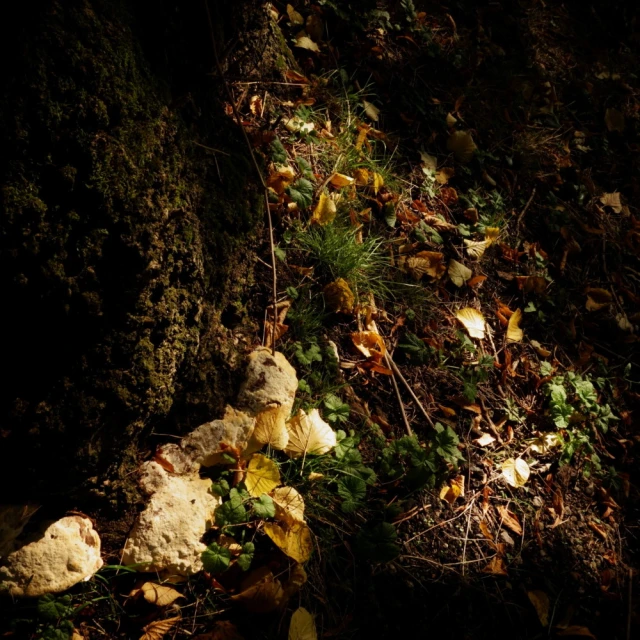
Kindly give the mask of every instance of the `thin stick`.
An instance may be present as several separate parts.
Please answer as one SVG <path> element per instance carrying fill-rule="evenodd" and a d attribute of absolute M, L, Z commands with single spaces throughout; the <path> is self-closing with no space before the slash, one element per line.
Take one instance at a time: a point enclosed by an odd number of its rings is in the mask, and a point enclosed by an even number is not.
<path fill-rule="evenodd" d="M 391 375 L 392 381 L 400 407 L 402 415 L 406 430 L 409 436 L 413 435 L 403 403 L 402 397 L 401 397 L 395 375 Z M 385 351 L 385 359 L 389 368 L 393 369 L 393 364 L 391 359 Z"/>
<path fill-rule="evenodd" d="M 277 299 L 277 277 L 272 218 L 269 206 L 268 188 L 261 171 L 246 131 L 244 127 L 232 93 L 224 75 L 218 55 L 218 50 L 210 11 L 208 1 L 204 0 L 213 51 L 218 74 L 222 80 L 228 100 L 232 108 L 236 122 L 245 140 L 254 167 L 263 189 L 269 232 L 272 269 L 273 277 L 272 288 L 274 313 L 272 331 L 272 354 L 275 354 L 276 330 L 277 316 L 275 312 Z"/>
<path fill-rule="evenodd" d="M 406 388 L 414 401 L 420 410 L 431 427 L 435 427 L 434 423 L 432 419 L 421 402 L 418 398 L 409 384 L 395 363 L 391 358 L 392 357 L 387 357 L 387 362 L 389 363 L 390 367 L 394 373 L 398 376 L 403 383 Z"/>
<path fill-rule="evenodd" d="M 519 235 L 522 222 L 523 218 L 532 202 L 536 192 L 536 187 L 534 187 L 530 196 L 525 206 L 520 214 L 518 218 L 516 230 L 517 235 Z"/>

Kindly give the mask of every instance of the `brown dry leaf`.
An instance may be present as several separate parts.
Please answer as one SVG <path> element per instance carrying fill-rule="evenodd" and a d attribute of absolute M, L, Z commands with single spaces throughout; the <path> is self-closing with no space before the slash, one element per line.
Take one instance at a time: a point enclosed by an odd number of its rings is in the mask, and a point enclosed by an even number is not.
<path fill-rule="evenodd" d="M 592 521 L 591 520 L 588 524 L 589 527 L 604 540 L 606 541 L 608 539 L 608 535 L 606 531 L 603 526 L 599 524 Z"/>
<path fill-rule="evenodd" d="M 463 131 L 454 131 L 447 140 L 447 150 L 452 151 L 457 161 L 465 163 L 470 162 L 477 148 L 477 147 L 470 133 Z"/>
<path fill-rule="evenodd" d="M 304 563 L 309 559 L 313 547 L 310 529 L 306 523 L 297 522 L 290 525 L 283 526 L 273 523 L 266 523 L 264 526 L 264 531 L 276 545 L 287 555 L 299 563 Z"/>
<path fill-rule="evenodd" d="M 384 185 L 384 181 L 383 177 L 379 173 L 375 172 L 373 174 L 373 188 L 374 194 L 376 194 L 377 195 L 380 190 Z"/>
<path fill-rule="evenodd" d="M 449 262 L 448 269 L 448 275 L 455 286 L 461 287 L 473 277 L 473 271 L 461 263 L 453 259 Z"/>
<path fill-rule="evenodd" d="M 535 609 L 541 624 L 543 627 L 547 627 L 549 622 L 549 617 L 550 601 L 548 596 L 543 590 L 533 590 L 531 591 L 527 591 L 527 596 Z"/>
<path fill-rule="evenodd" d="M 138 588 L 133 589 L 129 594 L 130 597 L 142 596 L 148 603 L 161 607 L 170 605 L 179 598 L 184 597 L 180 592 L 170 587 L 150 582 L 146 582 Z"/>
<path fill-rule="evenodd" d="M 262 454 L 253 454 L 248 464 L 244 481 L 249 494 L 254 497 L 258 497 L 265 493 L 267 494 L 280 484 L 280 476 L 277 464 L 271 459 Z"/>
<path fill-rule="evenodd" d="M 502 523 L 512 531 L 518 535 L 522 535 L 523 531 L 520 523 L 516 515 L 512 512 L 508 510 L 506 506 L 500 505 L 496 505 L 495 507 L 502 520 Z"/>
<path fill-rule="evenodd" d="M 311 221 L 322 226 L 329 224 L 335 219 L 337 210 L 335 202 L 324 192 L 320 194 L 319 200 L 312 214 Z"/>
<path fill-rule="evenodd" d="M 348 284 L 344 279 L 340 278 L 334 282 L 329 284 L 324 287 L 323 292 L 327 308 L 337 313 L 351 313 L 354 307 L 355 297 Z"/>
<path fill-rule="evenodd" d="M 455 169 L 450 167 L 444 167 L 436 172 L 435 177 L 437 183 L 441 185 L 445 185 L 449 180 L 455 176 Z"/>
<path fill-rule="evenodd" d="M 584 637 L 588 637 L 597 640 L 596 636 L 591 633 L 587 627 L 575 625 L 570 625 L 565 628 L 561 629 L 556 629 L 556 635 L 561 636 Z"/>
<path fill-rule="evenodd" d="M 542 357 L 548 357 L 552 355 L 552 352 L 542 346 L 539 342 L 535 340 L 531 340 L 531 344 L 538 354 Z"/>
<path fill-rule="evenodd" d="M 439 495 L 440 499 L 444 500 L 450 504 L 452 504 L 460 497 L 464 497 L 464 476 L 458 476 L 452 479 L 450 485 L 444 484 Z"/>
<path fill-rule="evenodd" d="M 586 291 L 587 295 L 586 308 L 589 311 L 597 311 L 607 307 L 612 301 L 612 295 L 608 290 L 600 288 L 588 288 Z"/>
<path fill-rule="evenodd" d="M 529 293 L 533 292 L 537 294 L 542 294 L 546 289 L 547 283 L 544 277 L 540 276 L 515 276 L 515 278 L 518 288 L 525 293 Z"/>
<path fill-rule="evenodd" d="M 318 42 L 323 40 L 324 28 L 324 24 L 321 18 L 314 14 L 310 14 L 306 19 L 305 28 L 306 31 L 313 40 Z"/>
<path fill-rule="evenodd" d="M 612 210 L 616 213 L 622 213 L 622 205 L 619 192 L 604 193 L 600 198 L 600 202 L 605 206 L 611 207 Z"/>
<path fill-rule="evenodd" d="M 618 110 L 614 108 L 607 108 L 605 114 L 605 123 L 609 132 L 617 131 L 618 132 L 623 132 L 625 128 L 625 118 L 623 113 Z"/>
<path fill-rule="evenodd" d="M 262 445 L 268 444 L 274 449 L 279 450 L 283 450 L 288 443 L 289 435 L 286 424 L 288 416 L 288 410 L 280 406 L 276 406 L 265 409 L 256 416 L 256 422 L 253 434 L 253 438 Z"/>
<path fill-rule="evenodd" d="M 487 446 L 492 443 L 496 440 L 493 436 L 487 433 L 483 433 L 482 436 L 474 440 L 475 443 L 479 446 L 483 447 Z"/>
<path fill-rule="evenodd" d="M 157 620 L 143 627 L 144 634 L 140 638 L 140 640 L 160 640 L 167 633 L 182 619 L 179 615 L 178 617 L 170 618 L 163 620 Z"/>
<path fill-rule="evenodd" d="M 369 183 L 370 179 L 370 175 L 368 169 L 360 168 L 353 171 L 356 185 L 361 186 L 365 186 Z"/>
<path fill-rule="evenodd" d="M 317 631 L 313 615 L 303 607 L 299 607 L 293 614 L 291 619 L 288 636 L 288 640 L 317 640 Z"/>
<path fill-rule="evenodd" d="M 471 338 L 484 339 L 486 327 L 485 320 L 482 313 L 471 307 L 467 307 L 456 311 L 456 317 L 466 329 Z"/>
<path fill-rule="evenodd" d="M 307 35 L 302 31 L 297 37 L 294 42 L 294 46 L 306 49 L 315 52 L 319 52 L 320 50 L 317 44 Z"/>
<path fill-rule="evenodd" d="M 502 556 L 496 554 L 490 561 L 487 566 L 484 567 L 483 572 L 493 575 L 508 576 L 505 562 Z"/>
<path fill-rule="evenodd" d="M 363 104 L 366 115 L 373 121 L 376 122 L 379 120 L 380 109 L 370 102 L 363 100 Z"/>
<path fill-rule="evenodd" d="M 477 241 L 465 239 L 464 242 L 467 253 L 469 256 L 474 258 L 479 259 L 483 256 L 489 244 L 486 240 L 482 241 Z"/>
<path fill-rule="evenodd" d="M 450 113 L 448 113 L 446 117 L 446 123 L 449 128 L 453 127 L 459 121 Z"/>
<path fill-rule="evenodd" d="M 365 357 L 372 358 L 378 362 L 380 362 L 386 352 L 386 349 L 383 338 L 375 331 L 362 331 L 352 333 L 351 338 L 354 345 Z"/>
<path fill-rule="evenodd" d="M 268 320 L 264 322 L 265 342 L 265 348 L 271 348 L 274 342 L 273 320 Z M 275 342 L 279 341 L 282 336 L 288 331 L 289 327 L 281 322 L 276 322 L 275 329 Z"/>
<path fill-rule="evenodd" d="M 340 188 L 352 185 L 356 180 L 352 177 L 338 173 L 334 173 L 329 179 L 330 184 L 334 187 Z"/>
<path fill-rule="evenodd" d="M 494 540 L 494 537 L 487 524 L 483 519 L 479 524 L 479 527 L 484 537 L 489 540 L 492 541 Z"/>
<path fill-rule="evenodd" d="M 285 595 L 280 581 L 274 577 L 273 573 L 266 567 L 262 567 L 252 572 L 243 582 L 241 586 L 241 590 L 238 594 L 231 596 L 231 600 L 243 604 L 248 611 L 254 613 L 265 613 L 273 611 L 279 607 L 285 601 Z"/>
<path fill-rule="evenodd" d="M 244 640 L 243 636 L 240 635 L 235 625 L 230 621 L 222 620 L 215 623 L 212 631 L 204 634 L 200 634 L 194 637 L 193 640 Z"/>
<path fill-rule="evenodd" d="M 411 274 L 414 279 L 419 281 L 425 274 L 435 279 L 441 278 L 445 271 L 445 267 L 443 263 L 444 256 L 441 252 L 422 251 L 413 256 L 407 258 L 405 262 L 406 270 Z"/>
<path fill-rule="evenodd" d="M 275 518 L 289 524 L 296 522 L 304 522 L 304 501 L 302 495 L 295 489 L 291 487 L 281 487 L 273 490 L 271 494 L 272 499 L 276 507 L 276 513 Z"/>
<path fill-rule="evenodd" d="M 523 338 L 523 331 L 520 327 L 519 324 L 522 318 L 522 311 L 518 308 L 511 316 L 508 321 L 507 334 L 507 342 L 512 343 L 517 342 L 521 342 Z"/>
<path fill-rule="evenodd" d="M 294 8 L 291 4 L 287 4 L 286 9 L 289 20 L 293 25 L 304 25 L 305 21 L 302 15 L 294 9 Z"/>
<path fill-rule="evenodd" d="M 480 287 L 485 280 L 487 280 L 487 276 L 481 275 L 473 277 L 467 283 L 468 286 L 473 288 Z"/>
<path fill-rule="evenodd" d="M 262 110 L 262 100 L 259 95 L 255 95 L 250 98 L 250 110 L 252 114 L 257 116 L 261 114 Z"/>
<path fill-rule="evenodd" d="M 307 574 L 302 564 L 296 563 L 291 568 L 289 577 L 284 586 L 285 597 L 288 599 L 293 595 L 300 590 L 303 585 L 307 582 Z"/>
<path fill-rule="evenodd" d="M 517 488 L 524 486 L 529 478 L 530 472 L 528 464 L 521 458 L 515 459 L 511 458 L 504 461 L 501 467 L 502 471 L 502 475 L 510 486 Z"/>
<path fill-rule="evenodd" d="M 336 446 L 336 434 L 331 428 L 321 417 L 317 409 L 313 409 L 308 415 L 301 409 L 297 415 L 288 421 L 287 426 L 289 433 L 289 443 L 284 451 L 290 458 L 297 458 L 310 454 L 321 455 L 326 453 Z"/>

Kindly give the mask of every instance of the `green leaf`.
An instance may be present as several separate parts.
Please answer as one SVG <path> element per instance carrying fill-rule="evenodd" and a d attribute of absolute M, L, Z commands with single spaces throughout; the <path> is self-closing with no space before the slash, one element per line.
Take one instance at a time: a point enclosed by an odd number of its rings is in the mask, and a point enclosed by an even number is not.
<path fill-rule="evenodd" d="M 206 550 L 202 553 L 201 557 L 205 571 L 212 574 L 221 573 L 225 571 L 229 566 L 231 558 L 231 553 L 228 548 L 221 546 L 214 542 L 209 545 Z"/>
<path fill-rule="evenodd" d="M 395 542 L 397 538 L 397 534 L 394 525 L 384 522 L 369 528 L 361 530 L 356 538 L 356 546 L 358 551 L 365 557 L 374 562 L 388 562 L 394 559 L 401 553 L 401 549 Z"/>
<path fill-rule="evenodd" d="M 304 177 L 312 181 L 315 179 L 312 167 L 304 157 L 298 156 L 296 159 L 300 172 L 304 175 Z"/>
<path fill-rule="evenodd" d="M 253 509 L 255 513 L 258 517 L 263 519 L 268 518 L 273 518 L 275 515 L 275 506 L 271 497 L 266 494 L 262 494 L 260 497 L 253 502 Z"/>
<path fill-rule="evenodd" d="M 228 525 L 239 524 L 247 521 L 247 513 L 243 503 L 243 499 L 236 489 L 234 488 L 230 490 L 229 499 L 218 508 L 215 513 L 215 525 L 222 527 Z"/>
<path fill-rule="evenodd" d="M 275 248 L 274 246 L 274 253 L 277 258 L 282 262 L 286 262 L 286 250 L 285 250 L 280 247 L 276 246 Z"/>
<path fill-rule="evenodd" d="M 270 154 L 272 159 L 274 163 L 283 165 L 287 163 L 288 160 L 287 153 L 282 143 L 279 138 L 275 138 L 270 145 Z"/>
<path fill-rule="evenodd" d="M 286 288 L 286 292 L 288 296 L 294 300 L 298 299 L 299 295 L 298 291 L 295 287 L 291 286 L 290 286 Z"/>
<path fill-rule="evenodd" d="M 52 594 L 48 594 L 38 599 L 37 611 L 38 617 L 44 620 L 54 622 L 61 618 L 69 617 L 73 612 L 71 605 L 72 599 L 69 595 L 58 597 Z"/>
<path fill-rule="evenodd" d="M 545 377 L 550 376 L 553 372 L 553 367 L 551 363 L 547 361 L 543 361 L 540 366 L 540 372 L 543 377 Z"/>
<path fill-rule="evenodd" d="M 246 542 L 242 548 L 242 553 L 237 557 L 237 562 L 243 571 L 247 571 L 249 569 L 253 559 L 255 551 L 255 545 L 251 542 Z"/>
<path fill-rule="evenodd" d="M 310 365 L 315 361 L 322 362 L 322 356 L 320 348 L 317 344 L 313 344 L 305 351 L 301 343 L 296 343 L 295 348 L 296 349 L 295 353 L 296 357 L 301 364 L 306 366 Z"/>
<path fill-rule="evenodd" d="M 312 394 L 312 390 L 308 383 L 303 379 L 298 380 L 298 390 L 303 393 Z"/>
<path fill-rule="evenodd" d="M 435 423 L 436 434 L 434 440 L 436 453 L 449 462 L 455 465 L 457 464 L 457 460 L 462 459 L 462 455 L 457 447 L 459 440 L 455 432 L 448 426 L 444 427 L 441 423 Z"/>
<path fill-rule="evenodd" d="M 334 394 L 328 394 L 324 400 L 324 405 L 327 410 L 325 413 L 325 417 L 329 422 L 336 423 L 346 422 L 348 420 L 350 412 L 350 407 L 348 404 L 344 403 Z"/>
<path fill-rule="evenodd" d="M 411 363 L 411 364 L 420 365 L 427 364 L 430 359 L 430 351 L 426 344 L 415 334 L 407 330 L 402 341 L 398 343 L 398 347 Z"/>
<path fill-rule="evenodd" d="M 313 203 L 314 188 L 312 183 L 307 178 L 299 178 L 294 184 L 287 188 L 287 193 L 292 200 L 297 204 L 300 209 L 306 209 Z"/>
<path fill-rule="evenodd" d="M 346 476 L 337 483 L 337 490 L 338 494 L 344 501 L 341 506 L 342 510 L 347 513 L 353 512 L 360 504 L 366 495 L 366 484 L 360 477 L 352 476 Z"/>
<path fill-rule="evenodd" d="M 537 311 L 537 309 L 534 303 L 530 301 L 527 305 L 524 310 L 525 313 L 531 313 Z"/>
<path fill-rule="evenodd" d="M 218 481 L 212 484 L 212 492 L 216 495 L 220 497 L 224 497 L 229 493 L 230 489 L 228 481 L 221 477 Z"/>

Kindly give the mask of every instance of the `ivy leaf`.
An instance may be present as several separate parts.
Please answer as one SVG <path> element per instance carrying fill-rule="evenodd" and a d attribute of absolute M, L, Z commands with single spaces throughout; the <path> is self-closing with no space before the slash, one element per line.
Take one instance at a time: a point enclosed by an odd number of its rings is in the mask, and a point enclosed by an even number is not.
<path fill-rule="evenodd" d="M 61 618 L 68 617 L 73 611 L 71 604 L 71 596 L 67 596 L 57 597 L 52 594 L 48 594 L 38 599 L 37 614 L 41 619 L 53 622 Z"/>
<path fill-rule="evenodd" d="M 220 527 L 241 523 L 247 521 L 247 513 L 243 503 L 243 499 L 236 489 L 232 488 L 229 494 L 229 499 L 218 508 L 215 513 L 215 524 Z"/>
<path fill-rule="evenodd" d="M 366 484 L 361 478 L 354 476 L 347 476 L 338 482 L 337 487 L 338 494 L 344 501 L 341 506 L 342 510 L 346 513 L 351 513 L 357 508 L 366 495 Z"/>
<path fill-rule="evenodd" d="M 237 561 L 238 564 L 243 571 L 247 571 L 249 569 L 253 559 L 255 551 L 255 546 L 252 542 L 248 542 L 243 545 L 242 549 L 242 553 L 238 556 Z"/>
<path fill-rule="evenodd" d="M 325 417 L 330 422 L 338 423 L 345 422 L 348 420 L 350 412 L 350 407 L 348 404 L 344 403 L 334 394 L 328 394 L 324 400 L 324 405 L 327 410 Z"/>
<path fill-rule="evenodd" d="M 206 550 L 202 553 L 201 557 L 205 571 L 212 574 L 221 573 L 225 571 L 229 566 L 231 558 L 231 551 L 227 548 L 220 545 L 214 542 L 209 545 Z"/>
<path fill-rule="evenodd" d="M 262 494 L 258 499 L 254 501 L 253 505 L 253 509 L 256 515 L 260 518 L 264 519 L 269 518 L 273 518 L 275 515 L 275 506 L 273 501 L 271 497 L 266 494 Z"/>
<path fill-rule="evenodd" d="M 314 189 L 313 185 L 307 178 L 299 178 L 294 184 L 287 188 L 287 193 L 292 200 L 297 204 L 300 209 L 305 209 L 312 204 Z"/>
<path fill-rule="evenodd" d="M 401 549 L 395 542 L 397 535 L 395 528 L 392 524 L 384 522 L 369 528 L 361 530 L 356 538 L 357 549 L 365 557 L 374 562 L 388 562 L 394 559 L 401 553 Z"/>

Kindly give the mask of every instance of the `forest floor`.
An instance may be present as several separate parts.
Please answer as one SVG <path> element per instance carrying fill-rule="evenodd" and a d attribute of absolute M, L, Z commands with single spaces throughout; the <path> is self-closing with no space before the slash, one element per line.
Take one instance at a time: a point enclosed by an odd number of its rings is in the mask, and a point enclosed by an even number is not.
<path fill-rule="evenodd" d="M 628 640 L 640 629 L 638 448 L 640 285 L 640 93 L 638 35 L 630 32 L 631 16 L 537 2 L 498 2 L 468 11 L 464 3 L 399 2 L 383 11 L 328 1 L 273 6 L 273 15 L 296 57 L 299 68 L 284 68 L 280 85 L 226 78 L 236 103 L 226 110 L 232 128 L 237 112 L 263 166 L 274 226 L 277 283 L 276 344 L 298 371 L 297 409 L 317 410 L 337 432 L 338 444 L 328 454 L 292 459 L 269 449 L 284 482 L 301 492 L 314 550 L 305 565 L 306 583 L 291 600 L 264 607 L 272 592 L 248 593 L 238 566 L 173 586 L 188 598 L 160 607 L 124 598 L 138 578 L 114 561 L 65 605 L 80 637 L 140 637 L 142 626 L 157 624 L 143 638 L 286 638 L 292 611 L 300 604 L 314 614 L 318 637 L 351 638 L 433 634 L 440 638 L 504 638 L 585 637 Z M 266 231 L 256 268 L 256 286 L 247 309 L 263 332 L 253 338 L 271 346 L 274 313 L 270 240 Z M 252 565 L 294 578 L 290 561 L 262 532 L 260 518 L 245 527 L 256 547 Z M 248 610 L 277 609 L 249 615 L 229 599 L 240 594 Z M 288 638 L 314 638 L 313 632 L 293 629 Z M 219 528 L 246 539 L 230 521 Z"/>

